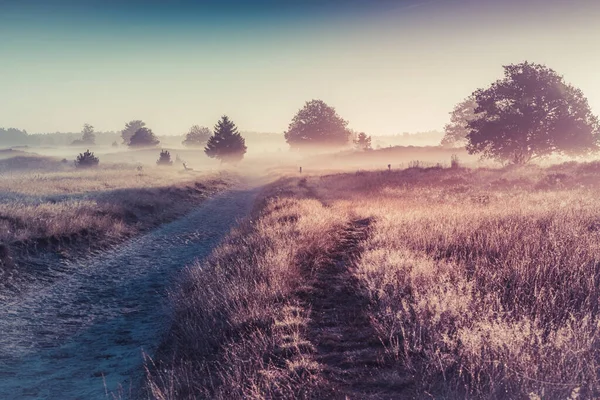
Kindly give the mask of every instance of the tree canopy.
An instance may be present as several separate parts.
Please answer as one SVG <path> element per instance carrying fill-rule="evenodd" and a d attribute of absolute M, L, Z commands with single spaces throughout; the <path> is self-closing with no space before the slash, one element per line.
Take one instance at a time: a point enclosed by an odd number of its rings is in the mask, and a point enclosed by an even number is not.
<path fill-rule="evenodd" d="M 201 127 L 197 125 L 193 125 L 190 129 L 186 135 L 185 140 L 181 143 L 185 146 L 192 147 L 200 147 L 205 145 L 209 139 L 212 133 L 210 129 L 206 127 Z"/>
<path fill-rule="evenodd" d="M 543 65 L 526 62 L 515 65 L 504 66 L 504 78 L 494 82 L 488 89 L 480 89 L 473 93 L 477 105 L 475 118 L 468 123 L 469 128 L 467 150 L 472 154 L 479 153 L 483 157 L 522 165 L 533 159 L 556 153 L 570 155 L 583 155 L 597 150 L 600 137 L 600 128 L 598 119 L 592 112 L 582 91 L 566 83 L 564 78 L 551 69 Z"/>
<path fill-rule="evenodd" d="M 208 157 L 220 159 L 223 162 L 237 162 L 242 160 L 247 150 L 245 143 L 245 139 L 238 133 L 237 128 L 233 122 L 225 114 L 215 126 L 213 136 L 210 137 L 205 148 L 205 153 Z"/>
<path fill-rule="evenodd" d="M 131 138 L 129 142 L 129 147 L 150 147 L 158 145 L 160 142 L 151 129 L 146 127 L 142 127 L 137 130 Z"/>
<path fill-rule="evenodd" d="M 139 120 L 133 120 L 127 123 L 126 122 L 125 128 L 121 131 L 121 135 L 123 142 L 123 144 L 129 145 L 131 139 L 134 134 L 141 128 L 146 126 L 146 125 L 143 121 Z"/>
<path fill-rule="evenodd" d="M 477 106 L 476 99 L 472 96 L 470 96 L 456 105 L 451 113 L 450 123 L 446 124 L 444 128 L 444 137 L 442 138 L 441 145 L 445 147 L 464 147 L 467 142 L 467 136 L 470 131 L 469 128 L 468 123 L 476 117 L 475 110 Z"/>
<path fill-rule="evenodd" d="M 292 148 L 299 148 L 311 146 L 328 147 L 339 147 L 347 145 L 349 141 L 351 133 L 347 126 L 348 122 L 343 119 L 337 114 L 335 109 L 321 100 L 312 100 L 307 102 L 303 108 L 294 116 L 285 134 L 285 139 Z"/>

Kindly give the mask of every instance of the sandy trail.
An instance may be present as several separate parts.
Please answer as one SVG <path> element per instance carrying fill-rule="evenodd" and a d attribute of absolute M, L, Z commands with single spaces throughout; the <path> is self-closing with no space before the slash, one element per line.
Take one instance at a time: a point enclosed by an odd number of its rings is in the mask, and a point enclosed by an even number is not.
<path fill-rule="evenodd" d="M 105 390 L 114 391 L 120 383 L 127 393 L 142 371 L 142 349 L 151 355 L 169 322 L 169 316 L 165 304 L 167 287 L 181 269 L 195 260 L 204 258 L 227 233 L 237 220 L 247 215 L 256 197 L 258 188 L 245 188 L 227 192 L 205 202 L 195 211 L 182 218 L 126 243 L 90 261 L 69 265 L 53 283 L 32 288 L 23 295 L 9 303 L 0 304 L 0 399 L 106 399 Z"/>

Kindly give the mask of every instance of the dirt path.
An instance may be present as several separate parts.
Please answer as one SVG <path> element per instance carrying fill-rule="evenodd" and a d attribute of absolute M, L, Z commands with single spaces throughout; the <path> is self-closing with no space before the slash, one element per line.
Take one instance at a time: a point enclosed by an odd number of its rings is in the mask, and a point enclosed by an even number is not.
<path fill-rule="evenodd" d="M 368 299 L 362 295 L 357 279 L 352 275 L 351 270 L 355 260 L 360 254 L 360 244 L 368 238 L 370 220 L 356 220 L 343 233 L 338 246 L 332 254 L 334 261 L 320 268 L 313 277 L 312 288 L 308 301 L 311 309 L 311 323 L 309 327 L 309 339 L 316 348 L 315 361 L 322 365 L 325 381 L 324 390 L 326 398 L 347 399 L 398 399 L 411 383 L 406 374 L 397 370 L 386 359 L 384 346 L 378 339 L 368 316 Z"/>
<path fill-rule="evenodd" d="M 121 383 L 126 393 L 142 371 L 142 350 L 152 353 L 169 321 L 169 317 L 164 306 L 165 292 L 170 281 L 182 267 L 207 256 L 237 220 L 248 213 L 259 190 L 250 188 L 225 193 L 207 201 L 195 211 L 150 233 L 132 240 L 88 262 L 68 266 L 54 283 L 33 288 L 19 298 L 9 303 L 0 304 L 0 399 L 106 399 L 105 390 L 114 391 Z"/>

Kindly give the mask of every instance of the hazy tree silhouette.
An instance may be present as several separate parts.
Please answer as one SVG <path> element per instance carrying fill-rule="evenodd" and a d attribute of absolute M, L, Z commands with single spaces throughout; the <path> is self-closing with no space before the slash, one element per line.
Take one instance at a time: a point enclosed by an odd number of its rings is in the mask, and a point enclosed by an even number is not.
<path fill-rule="evenodd" d="M 450 114 L 451 116 L 450 123 L 445 125 L 444 130 L 445 134 L 440 144 L 445 147 L 464 147 L 467 143 L 467 136 L 469 132 L 469 128 L 468 123 L 475 118 L 475 111 L 477 104 L 473 96 L 469 96 L 468 98 L 456 105 Z"/>
<path fill-rule="evenodd" d="M 193 125 L 190 129 L 186 135 L 185 140 L 181 143 L 185 146 L 192 147 L 200 147 L 205 145 L 209 139 L 212 133 L 209 128 L 205 127 L 201 127 L 197 125 Z"/>
<path fill-rule="evenodd" d="M 173 163 L 172 159 L 171 161 L 171 156 L 169 151 L 165 150 L 161 150 L 159 158 L 157 161 L 157 165 L 162 166 L 171 166 Z"/>
<path fill-rule="evenodd" d="M 348 144 L 351 132 L 347 128 L 348 123 L 337 114 L 334 108 L 329 106 L 323 100 L 312 100 L 307 102 L 303 108 L 294 116 L 285 134 L 285 139 L 292 148 L 300 148 L 310 146 L 335 146 L 340 147 Z"/>
<path fill-rule="evenodd" d="M 82 142 L 85 144 L 95 144 L 96 136 L 94 132 L 94 128 L 92 125 L 85 123 L 82 132 Z"/>
<path fill-rule="evenodd" d="M 360 132 L 357 136 L 357 137 L 354 141 L 355 147 L 359 150 L 370 150 L 372 149 L 371 142 L 371 136 L 366 135 L 366 133 L 362 132 Z"/>
<path fill-rule="evenodd" d="M 129 142 L 129 147 L 150 147 L 158 145 L 160 142 L 151 129 L 146 127 L 142 127 L 137 130 L 131 138 Z"/>
<path fill-rule="evenodd" d="M 126 122 L 125 128 L 121 131 L 121 135 L 123 142 L 123 144 L 129 145 L 131 139 L 134 134 L 141 128 L 146 126 L 146 125 L 143 121 L 139 120 L 133 120 L 127 123 Z"/>
<path fill-rule="evenodd" d="M 96 167 L 99 163 L 99 159 L 94 154 L 94 153 L 89 151 L 89 149 L 84 152 L 85 153 L 80 153 L 77 157 L 74 163 L 76 168 L 87 168 Z"/>
<path fill-rule="evenodd" d="M 218 122 L 214 129 L 214 135 L 210 137 L 205 148 L 205 152 L 208 157 L 220 159 L 223 162 L 237 162 L 242 160 L 247 150 L 245 143 L 245 139 L 239 134 L 235 125 L 227 116 L 223 116 Z"/>
<path fill-rule="evenodd" d="M 82 138 L 80 139 L 75 140 L 70 144 L 75 145 L 95 145 L 96 136 L 94 132 L 94 129 L 92 125 L 86 123 L 83 127 L 82 132 Z"/>
<path fill-rule="evenodd" d="M 571 155 L 582 155 L 597 150 L 600 137 L 600 129 L 598 119 L 592 112 L 582 91 L 564 82 L 564 78 L 544 65 L 525 62 L 517 65 L 504 66 L 505 74 L 504 78 L 493 83 L 489 88 L 477 90 L 474 95 L 477 105 L 475 118 L 469 122 L 469 129 L 467 150 L 472 154 L 479 153 L 484 157 L 517 164 L 524 164 L 533 159 L 556 153 Z"/>

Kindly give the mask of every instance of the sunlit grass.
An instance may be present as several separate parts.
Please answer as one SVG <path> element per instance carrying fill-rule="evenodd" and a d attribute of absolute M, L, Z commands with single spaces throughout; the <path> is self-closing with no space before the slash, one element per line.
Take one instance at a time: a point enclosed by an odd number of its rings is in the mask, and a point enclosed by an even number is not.
<path fill-rule="evenodd" d="M 371 304 L 367 310 L 378 340 L 385 344 L 387 361 L 395 363 L 398 376 L 409 375 L 414 383 L 398 397 L 437 398 L 542 398 L 597 397 L 600 390 L 598 351 L 600 256 L 600 169 L 596 163 L 580 164 L 571 163 L 547 168 L 465 169 L 415 168 L 406 170 L 315 176 L 279 183 L 270 193 L 264 209 L 252 222 L 242 226 L 217 250 L 207 264 L 192 267 L 174 296 L 174 328 L 166 343 L 172 349 L 161 360 L 160 373 L 151 377 L 151 390 L 156 398 L 191 398 L 199 394 L 212 398 L 266 398 L 322 395 L 320 388 L 327 378 L 313 356 L 316 344 L 305 335 L 312 315 L 303 299 L 311 293 L 311 274 L 327 261 L 333 244 L 340 240 L 341 228 L 356 219 L 370 219 L 369 238 L 360 244 L 359 256 L 351 270 Z"/>

